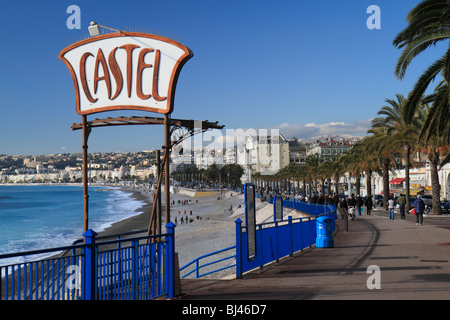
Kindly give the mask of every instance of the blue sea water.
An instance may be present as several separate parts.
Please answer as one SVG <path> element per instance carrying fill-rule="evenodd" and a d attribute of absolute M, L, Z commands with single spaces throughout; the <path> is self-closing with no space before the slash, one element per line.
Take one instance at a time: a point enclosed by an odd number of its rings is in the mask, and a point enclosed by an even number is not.
<path fill-rule="evenodd" d="M 82 238 L 83 228 L 83 190 L 81 186 L 48 185 L 9 185 L 0 187 L 0 254 L 19 252 L 70 245 L 74 240 Z M 130 193 L 122 191 L 118 188 L 104 187 L 89 187 L 89 228 L 97 232 L 102 231 L 113 223 L 135 215 L 135 210 L 141 207 L 143 203 L 134 199 Z"/>

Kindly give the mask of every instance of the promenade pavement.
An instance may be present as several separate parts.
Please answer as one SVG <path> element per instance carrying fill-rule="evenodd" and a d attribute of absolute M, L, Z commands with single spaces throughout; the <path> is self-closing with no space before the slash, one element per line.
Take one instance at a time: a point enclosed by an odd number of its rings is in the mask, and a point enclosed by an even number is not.
<path fill-rule="evenodd" d="M 181 287 L 183 300 L 362 300 L 427 300 L 450 300 L 450 216 L 425 216 L 423 226 L 416 226 L 414 215 L 407 214 L 406 220 L 402 220 L 397 213 L 394 220 L 389 220 L 387 211 L 383 209 L 372 210 L 372 215 L 368 216 L 364 214 L 349 222 L 349 231 L 345 232 L 343 221 L 338 217 L 334 239 L 334 248 L 312 248 L 267 266 L 262 270 L 258 270 L 248 273 L 241 279 L 181 279 Z M 371 266 L 378 266 L 379 273 L 374 272 Z M 379 283 L 380 288 L 368 289 Z"/>

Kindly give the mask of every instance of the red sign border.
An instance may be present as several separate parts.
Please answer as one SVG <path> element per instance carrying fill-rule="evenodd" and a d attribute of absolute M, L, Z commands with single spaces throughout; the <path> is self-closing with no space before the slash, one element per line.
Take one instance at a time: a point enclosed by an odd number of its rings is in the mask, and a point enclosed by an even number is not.
<path fill-rule="evenodd" d="M 176 41 L 164 37 L 146 33 L 136 32 L 121 32 L 119 33 L 113 33 L 105 34 L 85 39 L 75 43 L 63 49 L 58 56 L 67 66 L 71 74 L 75 89 L 76 105 L 76 112 L 81 115 L 93 114 L 107 111 L 124 110 L 132 110 L 147 111 L 162 114 L 168 114 L 172 113 L 176 86 L 180 72 L 184 64 L 193 56 L 193 52 L 186 46 Z M 184 51 L 184 53 L 177 61 L 171 75 L 167 99 L 167 108 L 163 110 L 146 106 L 132 105 L 121 105 L 95 108 L 91 110 L 80 111 L 80 90 L 74 69 L 67 59 L 64 58 L 64 54 L 73 49 L 86 44 L 89 43 L 111 38 L 122 37 L 143 37 L 158 40 L 176 46 Z"/>

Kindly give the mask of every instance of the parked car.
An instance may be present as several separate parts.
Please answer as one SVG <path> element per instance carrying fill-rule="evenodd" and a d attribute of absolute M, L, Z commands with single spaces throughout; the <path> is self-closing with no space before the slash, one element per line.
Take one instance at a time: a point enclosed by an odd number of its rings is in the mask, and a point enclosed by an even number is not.
<path fill-rule="evenodd" d="M 441 213 L 450 213 L 450 201 L 448 200 L 443 200 L 445 201 L 441 201 Z"/>
<path fill-rule="evenodd" d="M 376 194 L 375 197 L 375 202 L 374 204 L 378 206 L 382 205 L 383 203 L 383 196 L 379 194 Z"/>
<path fill-rule="evenodd" d="M 432 195 L 422 195 L 421 197 L 424 202 L 426 206 L 430 206 L 431 208 L 432 204 Z"/>
<path fill-rule="evenodd" d="M 427 214 L 429 214 L 432 210 L 432 196 L 430 195 L 422 195 L 421 197 L 425 204 L 425 209 L 424 213 Z"/>

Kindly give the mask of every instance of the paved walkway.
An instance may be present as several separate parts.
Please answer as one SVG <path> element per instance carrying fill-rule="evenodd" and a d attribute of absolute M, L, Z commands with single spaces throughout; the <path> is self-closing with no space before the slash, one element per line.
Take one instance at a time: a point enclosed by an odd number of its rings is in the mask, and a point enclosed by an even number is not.
<path fill-rule="evenodd" d="M 397 299 L 402 300 L 421 299 L 446 300 L 450 299 L 450 216 L 425 216 L 423 226 L 415 226 L 415 216 L 407 215 L 407 220 L 401 220 L 398 216 L 393 220 L 389 220 L 386 210 L 374 210 L 371 216 L 363 215 L 349 222 L 349 231 L 345 233 L 342 220 L 337 220 L 337 231 L 334 248 L 314 248 L 266 267 L 262 270 L 248 274 L 242 279 L 223 280 L 183 279 L 181 283 L 184 300 L 298 300 L 317 299 L 358 300 Z M 369 289 L 367 283 L 376 284 L 375 273 L 367 268 L 374 265 L 379 267 L 380 289 Z"/>

